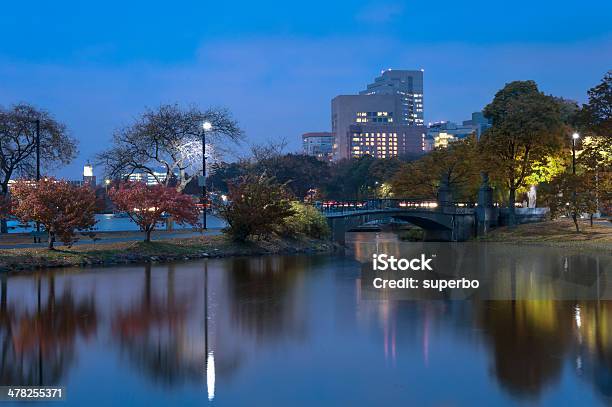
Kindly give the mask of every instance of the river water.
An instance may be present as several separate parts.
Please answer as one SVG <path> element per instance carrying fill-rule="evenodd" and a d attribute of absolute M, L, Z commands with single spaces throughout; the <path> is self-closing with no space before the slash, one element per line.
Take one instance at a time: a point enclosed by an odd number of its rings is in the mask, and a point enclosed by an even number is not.
<path fill-rule="evenodd" d="M 95 217 L 96 223 L 93 229 L 95 231 L 139 231 L 139 226 L 132 221 L 129 217 L 119 217 L 112 214 L 96 214 Z M 9 233 L 24 233 L 31 232 L 35 229 L 35 225 L 33 223 L 25 224 L 20 223 L 18 220 L 9 220 L 8 223 Z M 217 217 L 211 214 L 207 214 L 207 227 L 216 229 L 224 227 L 225 225 L 224 221 Z M 191 229 L 194 227 L 190 225 L 181 225 L 175 224 L 174 229 Z M 158 229 L 161 230 L 165 229 L 164 222 L 160 222 Z"/>
<path fill-rule="evenodd" d="M 0 326 L 2 348 L 0 375 L 1 385 L 65 385 L 68 406 L 120 405 L 164 406 L 169 405 L 280 405 L 284 406 L 337 405 L 501 406 L 508 405 L 609 405 L 612 401 L 612 301 L 597 299 L 555 301 L 550 299 L 514 301 L 455 300 L 443 299 L 413 301 L 366 298 L 361 281 L 362 263 L 374 249 L 401 253 L 403 244 L 386 235 L 362 234 L 353 236 L 351 251 L 344 255 L 308 255 L 218 259 L 177 263 L 66 270 L 3 278 Z M 511 247 L 509 255 L 521 260 L 516 264 L 518 286 L 545 292 L 555 291 L 536 276 L 540 273 L 594 273 L 604 287 L 612 278 L 609 254 L 580 254 L 577 262 L 564 250 L 534 247 L 526 257 L 523 248 Z"/>

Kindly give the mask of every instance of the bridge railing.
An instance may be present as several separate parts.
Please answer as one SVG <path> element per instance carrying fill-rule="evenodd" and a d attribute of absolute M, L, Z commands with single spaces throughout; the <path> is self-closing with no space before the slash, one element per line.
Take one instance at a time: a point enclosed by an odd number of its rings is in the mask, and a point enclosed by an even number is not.
<path fill-rule="evenodd" d="M 385 198 L 383 199 L 355 200 L 343 201 L 324 201 L 316 202 L 314 206 L 322 212 L 328 214 L 349 212 L 362 211 L 374 211 L 379 210 L 402 209 L 438 210 L 439 204 L 436 200 L 419 198 Z M 475 203 L 463 202 L 452 202 L 444 205 L 447 207 L 458 207 L 473 208 Z"/>

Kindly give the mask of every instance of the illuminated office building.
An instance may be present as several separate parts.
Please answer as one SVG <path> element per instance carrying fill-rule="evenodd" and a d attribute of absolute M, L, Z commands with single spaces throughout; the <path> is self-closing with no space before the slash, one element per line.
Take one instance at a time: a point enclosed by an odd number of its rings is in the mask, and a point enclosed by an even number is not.
<path fill-rule="evenodd" d="M 354 156 L 350 126 L 355 125 L 396 126 L 404 126 L 423 127 L 423 71 L 391 70 L 386 70 L 362 91 L 357 95 L 340 95 L 331 100 L 332 132 L 334 136 L 334 159 L 337 160 Z"/>
<path fill-rule="evenodd" d="M 351 135 L 350 142 L 350 156 L 356 158 L 368 155 L 377 158 L 384 158 L 403 157 L 411 155 L 422 154 L 425 148 L 425 132 L 423 127 L 398 125 L 364 124 L 366 125 L 350 125 L 349 130 Z"/>

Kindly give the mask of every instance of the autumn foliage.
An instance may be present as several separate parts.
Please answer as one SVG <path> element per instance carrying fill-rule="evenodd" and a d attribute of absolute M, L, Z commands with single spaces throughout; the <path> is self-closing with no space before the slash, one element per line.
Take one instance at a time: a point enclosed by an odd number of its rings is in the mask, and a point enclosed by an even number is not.
<path fill-rule="evenodd" d="M 3 218 L 10 214 L 10 209 L 11 211 L 10 205 L 10 201 L 9 199 L 5 197 L 0 195 L 0 218 Z"/>
<path fill-rule="evenodd" d="M 229 191 L 227 204 L 218 204 L 217 209 L 220 217 L 226 221 L 228 225 L 226 231 L 235 241 L 244 241 L 251 237 L 267 237 L 281 231 L 284 227 L 288 218 L 295 213 L 291 205 L 291 197 L 287 190 L 273 178 L 265 176 L 248 175 L 228 183 Z"/>
<path fill-rule="evenodd" d="M 59 238 L 63 243 L 68 245 L 74 242 L 75 230 L 82 230 L 92 228 L 95 223 L 96 198 L 93 189 L 86 186 L 79 187 L 72 185 L 65 181 L 48 178 L 37 182 L 27 181 L 18 181 L 11 188 L 11 194 L 12 214 L 23 222 L 39 222 L 48 233 L 48 247 L 52 250 L 55 239 Z"/>
<path fill-rule="evenodd" d="M 145 241 L 150 241 L 151 233 L 162 219 L 164 214 L 172 217 L 173 221 L 179 224 L 189 224 L 194 225 L 198 223 L 199 213 L 194 201 L 191 197 L 178 191 L 174 188 L 161 185 L 150 186 L 139 182 L 125 182 L 109 191 L 110 198 L 118 210 L 124 211 L 146 234 Z"/>

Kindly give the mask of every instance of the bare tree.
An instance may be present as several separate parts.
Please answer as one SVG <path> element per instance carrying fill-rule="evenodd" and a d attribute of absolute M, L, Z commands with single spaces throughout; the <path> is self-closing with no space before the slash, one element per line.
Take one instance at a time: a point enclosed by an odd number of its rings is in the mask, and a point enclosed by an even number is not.
<path fill-rule="evenodd" d="M 212 125 L 212 130 L 206 133 L 206 149 L 210 164 L 230 150 L 228 141 L 237 142 L 242 139 L 243 134 L 237 123 L 226 109 L 210 109 L 202 111 L 195 107 L 184 109 L 176 105 L 163 105 L 155 110 L 148 109 L 131 125 L 116 131 L 113 137 L 113 147 L 97 155 L 97 162 L 105 166 L 107 174 L 110 178 L 126 179 L 132 174 L 140 172 L 152 176 L 161 184 L 168 186 L 175 182 L 178 191 L 182 191 L 185 187 L 202 169 L 202 123 L 208 120 Z"/>
<path fill-rule="evenodd" d="M 36 172 L 36 121 L 39 121 L 40 131 L 40 157 L 43 170 L 48 170 L 60 165 L 68 164 L 75 158 L 77 151 L 77 141 L 69 136 L 65 125 L 57 121 L 47 112 L 26 104 L 16 104 L 7 109 L 0 107 L 0 193 L 3 199 L 7 197 L 9 180 L 15 177 L 33 177 Z M 7 232 L 6 219 L 2 219 L 0 230 L 3 234 Z"/>

